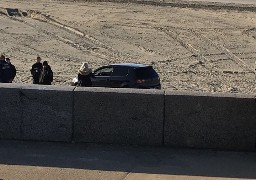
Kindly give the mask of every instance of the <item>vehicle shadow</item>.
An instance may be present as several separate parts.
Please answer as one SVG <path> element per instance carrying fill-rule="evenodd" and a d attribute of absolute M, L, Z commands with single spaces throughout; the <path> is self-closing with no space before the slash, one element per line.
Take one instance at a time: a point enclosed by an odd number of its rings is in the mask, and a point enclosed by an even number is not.
<path fill-rule="evenodd" d="M 0 141 L 0 164 L 9 165 L 24 165 L 31 166 L 54 167 L 93 170 L 126 172 L 155 174 L 180 175 L 211 177 L 242 178 L 255 179 L 256 177 L 256 153 L 252 152 L 239 152 L 221 151 L 207 150 L 185 149 L 180 149 L 153 147 L 139 147 L 108 145 L 86 144 L 48 143 L 50 142 L 33 142 L 11 141 Z"/>

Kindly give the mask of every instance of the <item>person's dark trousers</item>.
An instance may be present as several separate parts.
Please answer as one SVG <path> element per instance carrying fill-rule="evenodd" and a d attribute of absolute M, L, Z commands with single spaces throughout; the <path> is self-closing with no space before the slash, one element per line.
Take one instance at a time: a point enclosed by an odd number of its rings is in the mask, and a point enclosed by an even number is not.
<path fill-rule="evenodd" d="M 33 79 L 33 84 L 39 84 L 39 79 Z"/>

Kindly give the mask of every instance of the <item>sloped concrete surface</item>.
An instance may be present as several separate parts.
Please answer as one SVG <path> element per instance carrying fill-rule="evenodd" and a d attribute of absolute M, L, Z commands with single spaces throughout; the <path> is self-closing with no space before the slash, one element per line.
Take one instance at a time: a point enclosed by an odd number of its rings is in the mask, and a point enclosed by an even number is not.
<path fill-rule="evenodd" d="M 33 180 L 37 179 L 44 180 L 55 179 L 68 180 L 72 179 L 77 180 L 124 180 L 138 180 L 142 179 L 153 180 L 211 180 L 215 179 L 220 180 L 256 179 L 256 158 L 255 153 L 243 152 L 229 152 L 205 150 L 178 149 L 116 146 L 88 144 L 45 143 L 37 142 L 0 141 L 0 179 L 7 180 L 19 179 L 20 180 Z"/>

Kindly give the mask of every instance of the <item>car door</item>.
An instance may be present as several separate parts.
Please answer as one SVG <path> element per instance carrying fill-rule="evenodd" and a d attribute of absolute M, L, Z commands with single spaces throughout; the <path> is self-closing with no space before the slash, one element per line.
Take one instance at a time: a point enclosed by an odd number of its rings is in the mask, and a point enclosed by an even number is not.
<path fill-rule="evenodd" d="M 109 66 L 105 66 L 95 70 L 91 79 L 92 81 L 92 86 L 97 87 L 110 87 L 110 85 L 109 80 L 113 71 L 113 67 Z"/>
<path fill-rule="evenodd" d="M 110 78 L 109 83 L 110 83 L 110 87 L 117 88 L 125 86 L 127 86 L 128 81 L 127 77 L 128 73 L 128 68 L 126 67 L 122 67 L 116 66 L 118 67 L 114 67 L 113 72 Z"/>

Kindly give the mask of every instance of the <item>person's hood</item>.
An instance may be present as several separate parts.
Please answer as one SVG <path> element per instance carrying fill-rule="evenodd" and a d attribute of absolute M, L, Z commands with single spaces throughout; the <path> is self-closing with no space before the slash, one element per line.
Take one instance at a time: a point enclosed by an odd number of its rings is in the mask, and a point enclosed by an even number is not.
<path fill-rule="evenodd" d="M 88 64 L 87 63 L 83 63 L 78 72 L 79 74 L 83 75 L 87 75 L 91 73 L 92 73 L 92 69 L 88 67 Z"/>

